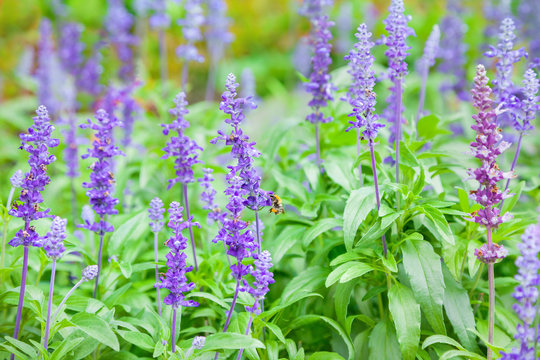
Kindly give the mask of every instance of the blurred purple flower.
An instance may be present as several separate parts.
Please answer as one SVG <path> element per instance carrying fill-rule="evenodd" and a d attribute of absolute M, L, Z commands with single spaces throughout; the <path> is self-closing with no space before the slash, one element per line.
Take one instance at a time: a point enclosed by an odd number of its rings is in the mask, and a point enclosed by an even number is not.
<path fill-rule="evenodd" d="M 59 112 L 61 105 L 56 95 L 58 88 L 57 86 L 60 80 L 60 72 L 57 55 L 54 49 L 53 36 L 53 31 L 51 23 L 49 19 L 43 18 L 40 25 L 40 39 L 38 43 L 38 53 L 37 55 L 38 63 L 36 71 L 37 85 L 37 95 L 40 104 L 46 106 L 51 117 L 55 119 Z"/>
<path fill-rule="evenodd" d="M 53 259 L 57 259 L 61 257 L 65 250 L 65 247 L 63 243 L 66 237 L 66 228 L 67 220 L 56 216 L 53 220 L 50 228 L 50 232 L 48 232 L 44 239 L 44 245 L 43 247 L 47 255 L 48 256 Z"/>
<path fill-rule="evenodd" d="M 149 214 L 149 219 L 151 220 L 150 225 L 151 230 L 155 233 L 159 233 L 162 229 L 164 224 L 162 219 L 164 218 L 163 214 L 165 211 L 163 201 L 159 197 L 155 197 L 155 198 L 151 200 L 150 205 L 148 210 Z"/>
<path fill-rule="evenodd" d="M 540 40 L 538 36 L 540 32 L 540 17 L 537 15 L 540 14 L 540 2 L 536 0 L 520 0 L 517 11 L 524 37 L 529 39 L 529 52 L 531 59 L 532 66 L 540 68 Z"/>
<path fill-rule="evenodd" d="M 149 8 L 152 12 L 152 14 L 149 19 L 149 23 L 151 28 L 156 29 L 165 29 L 169 27 L 171 20 L 166 11 L 167 7 L 166 0 L 154 0 L 148 4 Z"/>
<path fill-rule="evenodd" d="M 246 311 L 250 312 L 258 316 L 261 312 L 260 307 L 260 303 L 263 302 L 265 297 L 269 290 L 269 285 L 274 284 L 273 274 L 269 269 L 273 266 L 270 252 L 268 250 L 264 250 L 258 255 L 254 254 L 255 262 L 254 260 L 255 267 L 251 274 L 254 278 L 253 286 L 248 289 L 248 292 L 254 297 L 255 301 L 253 307 L 246 307 Z"/>
<path fill-rule="evenodd" d="M 81 67 L 79 75 L 76 80 L 77 88 L 86 92 L 91 95 L 96 96 L 101 92 L 102 88 L 100 82 L 101 72 L 102 74 L 101 59 L 102 57 L 100 53 L 101 48 L 104 44 L 100 41 L 101 42 L 96 43 L 92 50 L 92 54 L 85 62 Z"/>
<path fill-rule="evenodd" d="M 216 189 L 213 188 L 212 183 L 214 179 L 212 174 L 214 170 L 207 168 L 203 169 L 204 174 L 204 178 L 199 178 L 198 181 L 203 189 L 200 197 L 202 202 L 204 202 L 203 209 L 209 210 L 208 217 L 208 222 L 211 223 L 216 222 L 222 224 L 224 219 L 227 215 L 227 213 L 221 210 L 215 202 Z"/>
<path fill-rule="evenodd" d="M 83 28 L 80 24 L 73 22 L 69 22 L 61 25 L 59 32 L 60 34 L 58 51 L 60 62 L 66 72 L 72 75 L 76 78 L 79 76 L 80 69 L 83 62 L 83 55 L 84 45 L 81 41 L 81 36 Z"/>
<path fill-rule="evenodd" d="M 22 171 L 23 170 L 18 169 L 12 176 L 10 179 L 10 184 L 11 182 L 12 187 L 17 188 L 22 186 L 24 179 L 24 175 Z"/>
<path fill-rule="evenodd" d="M 540 109 L 538 93 L 540 87 L 540 83 L 534 70 L 529 68 L 524 75 L 522 92 L 523 90 L 523 99 L 520 101 L 518 113 L 514 121 L 513 125 L 516 130 L 520 132 L 527 132 L 533 130 L 534 126 L 530 123 L 536 118 L 536 114 Z"/>
<path fill-rule="evenodd" d="M 200 29 L 205 21 L 201 4 L 201 0 L 185 0 L 184 8 L 185 10 L 185 18 L 177 20 L 177 24 L 182 27 L 182 33 L 186 43 L 179 46 L 176 50 L 176 55 L 187 62 L 193 61 L 196 62 L 204 62 L 204 56 L 200 54 L 195 46 L 195 42 L 201 41 L 203 37 Z"/>
<path fill-rule="evenodd" d="M 430 67 L 435 66 L 435 60 L 437 56 L 439 50 L 440 34 L 440 30 L 438 25 L 434 25 L 433 29 L 428 38 L 425 45 L 423 57 L 418 61 L 417 66 L 417 70 L 420 74 L 422 79 L 420 96 L 419 103 L 416 120 L 417 121 L 423 116 L 424 110 L 424 106 L 426 86 L 428 76 Z"/>

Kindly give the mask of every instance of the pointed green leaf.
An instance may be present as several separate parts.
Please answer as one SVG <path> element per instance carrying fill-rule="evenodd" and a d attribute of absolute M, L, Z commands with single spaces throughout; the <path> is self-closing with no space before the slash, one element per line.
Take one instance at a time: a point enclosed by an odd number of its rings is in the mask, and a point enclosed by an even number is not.
<path fill-rule="evenodd" d="M 71 339 L 68 341 L 64 341 L 56 348 L 52 354 L 50 359 L 53 360 L 60 360 L 65 359 L 65 356 L 81 343 L 84 339 L 85 338 L 80 337 L 78 338 Z"/>
<path fill-rule="evenodd" d="M 387 321 L 380 321 L 373 329 L 370 335 L 368 344 L 370 356 L 369 359 L 401 359 L 401 354 L 399 344 L 397 340 L 393 324 L 392 324 Z"/>
<path fill-rule="evenodd" d="M 316 223 L 310 228 L 305 233 L 302 240 L 303 246 L 306 247 L 318 236 L 336 227 L 343 226 L 343 221 L 338 218 L 326 218 L 321 220 Z"/>
<path fill-rule="evenodd" d="M 358 228 L 372 210 L 375 209 L 377 204 L 375 194 L 372 186 L 354 190 L 352 191 L 347 201 L 345 208 L 343 217 L 344 219 L 344 236 L 345 246 L 348 252 L 352 249 L 353 244 Z"/>
<path fill-rule="evenodd" d="M 390 288 L 388 295 L 389 299 L 389 309 L 392 316 L 401 350 L 403 360 L 414 360 L 418 347 L 420 339 L 420 334 L 421 318 L 420 307 L 417 303 L 410 288 L 397 283 Z"/>
<path fill-rule="evenodd" d="M 114 350 L 119 352 L 119 343 L 117 337 L 111 329 L 108 323 L 99 317 L 93 314 L 85 313 L 78 313 L 71 318 L 71 322 L 78 328 L 89 336 L 95 339 L 103 344 L 108 346 Z"/>
<path fill-rule="evenodd" d="M 149 335 L 139 332 L 135 331 L 131 331 L 117 330 L 116 332 L 123 338 L 128 342 L 137 346 L 140 348 L 149 352 L 154 352 L 155 342 Z"/>
<path fill-rule="evenodd" d="M 202 351 L 217 351 L 229 349 L 256 348 L 265 348 L 264 344 L 259 341 L 248 336 L 235 333 L 217 333 L 211 335 L 206 338 L 205 346 L 203 347 Z"/>
<path fill-rule="evenodd" d="M 455 243 L 453 234 L 447 221 L 442 212 L 436 208 L 428 204 L 424 204 L 418 207 L 425 215 L 425 220 L 424 225 L 437 239 L 441 239 L 449 244 L 454 245 Z"/>
<path fill-rule="evenodd" d="M 444 284 L 440 258 L 434 251 L 430 243 L 424 240 L 407 240 L 402 247 L 404 268 L 409 278 L 412 290 L 416 299 L 420 305 L 427 320 L 436 333 L 446 334 L 442 308 L 444 293 Z"/>
<path fill-rule="evenodd" d="M 425 339 L 422 345 L 422 349 L 424 349 L 433 344 L 436 344 L 441 343 L 450 345 L 456 347 L 456 348 L 461 350 L 465 350 L 463 346 L 455 340 L 447 336 L 443 335 L 432 335 Z"/>

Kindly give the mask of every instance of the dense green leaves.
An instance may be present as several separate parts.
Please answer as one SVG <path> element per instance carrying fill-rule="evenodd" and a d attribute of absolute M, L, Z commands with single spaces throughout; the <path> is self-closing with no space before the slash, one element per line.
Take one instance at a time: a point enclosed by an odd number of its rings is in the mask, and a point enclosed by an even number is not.
<path fill-rule="evenodd" d="M 85 313 L 80 313 L 72 316 L 71 322 L 78 328 L 86 334 L 103 344 L 117 351 L 119 350 L 119 344 L 118 339 L 114 332 L 111 329 L 107 322 L 95 314 Z"/>
<path fill-rule="evenodd" d="M 372 210 L 376 208 L 376 198 L 372 187 L 363 187 L 363 188 L 352 191 L 347 201 L 345 208 L 343 217 L 344 221 L 343 227 L 344 229 L 345 245 L 348 250 L 352 249 L 354 241 L 358 228 Z"/>

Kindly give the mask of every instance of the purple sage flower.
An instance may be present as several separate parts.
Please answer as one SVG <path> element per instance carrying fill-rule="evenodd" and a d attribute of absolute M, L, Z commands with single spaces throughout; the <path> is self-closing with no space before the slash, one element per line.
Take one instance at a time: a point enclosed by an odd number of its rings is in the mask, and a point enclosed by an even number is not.
<path fill-rule="evenodd" d="M 53 34 L 52 26 L 50 20 L 45 18 L 41 21 L 40 28 L 40 39 L 38 45 L 38 63 L 36 71 L 36 77 L 38 85 L 37 94 L 40 104 L 46 106 L 50 115 L 54 119 L 58 115 L 61 105 L 57 97 L 57 92 L 60 78 L 61 78 L 57 55 L 54 49 Z"/>
<path fill-rule="evenodd" d="M 79 89 L 86 92 L 91 95 L 96 96 L 100 93 L 102 89 L 102 85 L 100 83 L 100 78 L 102 73 L 101 60 L 102 57 L 100 51 L 104 44 L 103 42 L 97 42 L 92 51 L 91 56 L 81 66 L 79 75 L 76 80 L 76 84 Z"/>
<path fill-rule="evenodd" d="M 81 41 L 81 36 L 83 28 L 79 23 L 72 22 L 61 24 L 58 51 L 60 62 L 66 72 L 77 78 L 84 60 L 83 55 L 84 45 Z"/>
<path fill-rule="evenodd" d="M 11 182 L 12 187 L 17 188 L 21 187 L 23 183 L 24 179 L 24 175 L 22 171 L 23 170 L 18 169 L 12 176 L 10 179 L 10 184 Z"/>
<path fill-rule="evenodd" d="M 200 27 L 204 24 L 205 20 L 202 7 L 201 6 L 201 0 L 186 0 L 184 4 L 185 16 L 183 19 L 179 19 L 176 23 L 182 27 L 182 32 L 185 43 L 177 47 L 176 52 L 177 57 L 178 57 L 184 61 L 182 69 L 182 90 L 185 91 L 187 82 L 188 70 L 188 66 L 189 62 L 196 62 L 200 63 L 204 62 L 204 56 L 200 53 L 194 43 L 201 41 L 203 38 Z"/>
<path fill-rule="evenodd" d="M 200 197 L 202 202 L 204 203 L 203 208 L 205 210 L 209 210 L 208 217 L 208 222 L 211 223 L 218 222 L 216 223 L 222 224 L 227 214 L 226 212 L 222 211 L 219 207 L 215 202 L 215 198 L 216 192 L 212 185 L 214 178 L 212 174 L 214 170 L 207 168 L 203 169 L 204 174 L 204 178 L 199 178 L 198 181 L 203 189 Z"/>
<path fill-rule="evenodd" d="M 540 268 L 540 262 L 537 255 L 540 251 L 540 221 L 539 223 L 530 225 L 522 236 L 521 241 L 517 246 L 520 251 L 521 255 L 517 258 L 515 263 L 518 269 L 515 279 L 520 284 L 516 286 L 513 295 L 517 302 L 513 306 L 514 311 L 516 312 L 520 320 L 517 326 L 517 330 L 514 338 L 519 342 L 520 346 L 512 349 L 509 353 L 500 352 L 502 355 L 501 360 L 519 360 L 536 359 L 534 346 L 537 330 L 534 325 L 535 319 L 537 315 L 538 287 L 540 283 L 540 276 L 538 272 Z"/>
<path fill-rule="evenodd" d="M 465 69 L 467 45 L 464 41 L 465 35 L 467 31 L 467 26 L 463 23 L 464 12 L 459 0 L 449 0 L 447 7 L 447 15 L 441 20 L 441 30 L 442 36 L 438 56 L 442 60 L 438 68 L 442 72 L 452 77 L 453 81 L 444 83 L 441 89 L 442 91 L 453 90 L 460 99 L 466 101 L 470 98 L 468 91 L 468 86 Z"/>
<path fill-rule="evenodd" d="M 417 112 L 416 121 L 418 121 L 423 114 L 425 97 L 426 85 L 430 67 L 434 66 L 436 57 L 438 53 L 440 38 L 440 30 L 438 25 L 434 25 L 433 29 L 428 38 L 425 45 L 423 57 L 419 61 L 417 67 L 421 75 L 422 80 L 419 104 Z"/>
<path fill-rule="evenodd" d="M 62 255 L 65 250 L 65 247 L 63 243 L 66 237 L 66 228 L 67 220 L 56 216 L 53 220 L 51 225 L 50 232 L 45 236 L 43 248 L 48 256 L 53 259 L 59 259 Z"/>
<path fill-rule="evenodd" d="M 274 283 L 273 274 L 269 269 L 273 266 L 270 252 L 267 250 L 263 250 L 260 255 L 255 255 L 255 262 L 254 260 L 255 268 L 251 273 L 254 278 L 253 286 L 248 289 L 248 292 L 254 297 L 255 301 L 254 306 L 245 308 L 247 311 L 259 316 L 260 312 L 259 305 L 264 299 L 269 290 L 269 285 Z"/>
<path fill-rule="evenodd" d="M 156 29 L 167 29 L 170 25 L 171 20 L 166 12 L 167 6 L 166 0 L 155 0 L 148 3 L 150 11 L 152 9 L 152 14 L 149 19 L 149 23 L 151 28 Z"/>
<path fill-rule="evenodd" d="M 532 66 L 539 68 L 540 66 L 540 40 L 538 37 L 540 30 L 540 18 L 537 16 L 540 12 L 540 3 L 536 0 L 520 0 L 517 11 L 521 24 L 524 37 L 529 39 L 529 52 L 531 59 Z"/>
<path fill-rule="evenodd" d="M 159 233 L 162 229 L 164 224 L 163 221 L 163 214 L 165 211 L 163 201 L 159 197 L 155 197 L 155 198 L 151 200 L 150 205 L 148 210 L 149 214 L 149 219 L 151 220 L 150 225 L 151 230 L 155 233 Z"/>

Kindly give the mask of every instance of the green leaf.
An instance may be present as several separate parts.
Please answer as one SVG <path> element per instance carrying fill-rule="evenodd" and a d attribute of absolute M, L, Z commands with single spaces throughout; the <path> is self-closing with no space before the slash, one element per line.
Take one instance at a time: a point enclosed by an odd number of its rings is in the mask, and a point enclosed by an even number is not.
<path fill-rule="evenodd" d="M 283 257 L 302 237 L 306 230 L 305 226 L 300 226 L 294 225 L 292 226 L 288 226 L 283 229 L 281 233 L 277 236 L 272 244 L 276 244 L 277 248 L 276 248 L 271 252 L 275 263 L 279 263 Z"/>
<path fill-rule="evenodd" d="M 445 241 L 451 245 L 455 245 L 454 237 L 451 229 L 446 219 L 441 211 L 436 208 L 428 204 L 424 204 L 416 208 L 425 214 L 425 220 L 424 225 L 437 239 L 441 239 Z"/>
<path fill-rule="evenodd" d="M 321 352 L 316 352 L 312 354 L 309 358 L 309 360 L 344 360 L 344 358 L 338 354 L 333 352 L 328 352 L 325 351 Z"/>
<path fill-rule="evenodd" d="M 505 200 L 503 206 L 501 210 L 501 214 L 511 211 L 519 200 L 524 186 L 525 186 L 525 181 L 521 181 L 516 185 L 511 188 L 510 193 L 510 194 L 514 194 L 513 196 L 508 199 Z"/>
<path fill-rule="evenodd" d="M 349 192 L 353 189 L 355 182 L 352 171 L 353 162 L 343 156 L 331 155 L 326 158 L 323 164 L 324 170 L 325 168 L 327 174 L 333 182 L 339 185 Z"/>
<path fill-rule="evenodd" d="M 336 292 L 334 298 L 334 302 L 336 314 L 337 319 L 342 326 L 346 328 L 348 335 L 350 335 L 350 330 L 346 327 L 347 309 L 350 301 L 351 295 L 355 285 L 356 284 L 352 282 L 348 282 L 343 284 L 338 284 L 336 288 Z"/>
<path fill-rule="evenodd" d="M 394 326 L 387 321 L 380 321 L 373 329 L 370 335 L 368 344 L 370 355 L 369 359 L 401 359 L 401 354 L 399 344 L 396 337 Z"/>
<path fill-rule="evenodd" d="M 311 267 L 304 270 L 287 284 L 281 295 L 281 304 L 285 304 L 291 302 L 295 298 L 306 295 L 322 287 L 328 275 L 328 269 L 320 267 Z"/>
<path fill-rule="evenodd" d="M 339 266 L 330 273 L 326 279 L 325 284 L 326 287 L 330 287 L 339 280 L 341 284 L 347 281 L 343 281 L 342 282 L 345 273 L 349 272 L 348 277 L 348 281 L 355 277 L 360 276 L 374 269 L 369 265 L 355 261 L 351 261 L 346 263 Z"/>
<path fill-rule="evenodd" d="M 149 352 L 154 352 L 155 343 L 149 335 L 135 331 L 129 331 L 117 330 L 116 332 L 123 338 L 128 342 L 137 346 L 140 348 Z"/>
<path fill-rule="evenodd" d="M 125 249 L 130 247 L 144 236 L 148 228 L 149 228 L 147 216 L 148 216 L 146 211 L 142 211 L 137 213 L 132 217 L 117 228 L 113 233 L 108 244 L 108 255 L 117 255 L 122 253 L 120 249 Z M 123 258 L 124 261 L 130 262 L 135 259 L 129 259 Z"/>
<path fill-rule="evenodd" d="M 64 341 L 56 348 L 52 354 L 50 359 L 53 360 L 60 360 L 65 359 L 65 357 L 68 353 L 79 345 L 84 339 L 85 338 L 80 337 L 78 338 L 71 339 L 68 341 Z"/>
<path fill-rule="evenodd" d="M 32 346 L 25 343 L 19 340 L 9 336 L 5 336 L 4 338 L 10 343 L 18 349 L 19 349 L 26 354 L 32 359 L 33 359 L 37 358 L 37 354 L 35 350 Z"/>
<path fill-rule="evenodd" d="M 343 217 L 344 219 L 343 223 L 344 231 L 345 246 L 348 252 L 352 249 L 353 244 L 358 228 L 372 210 L 375 209 L 377 204 L 375 194 L 371 186 L 355 190 L 352 191 L 347 201 L 345 208 Z"/>
<path fill-rule="evenodd" d="M 111 308 L 118 303 L 119 300 L 124 294 L 132 285 L 132 283 L 128 283 L 117 289 L 106 298 L 104 302 L 107 307 Z"/>
<path fill-rule="evenodd" d="M 485 360 L 485 357 L 482 356 L 472 352 L 460 350 L 451 350 L 446 352 L 438 359 L 441 360 L 446 360 L 458 357 L 463 357 L 467 359 L 472 359 Z"/>
<path fill-rule="evenodd" d="M 450 345 L 455 347 L 460 350 L 465 350 L 463 346 L 455 340 L 447 336 L 443 335 L 432 335 L 425 339 L 422 345 L 422 349 L 424 349 L 433 344 L 436 344 L 441 343 Z"/>
<path fill-rule="evenodd" d="M 202 351 L 217 351 L 229 349 L 256 348 L 265 348 L 264 344 L 259 341 L 248 336 L 235 333 L 217 333 L 211 335 L 206 338 L 205 346 L 203 347 Z"/>
<path fill-rule="evenodd" d="M 395 221 L 399 217 L 400 217 L 403 211 L 395 212 L 378 219 L 376 223 L 370 228 L 358 242 L 356 246 L 366 242 L 370 242 L 381 238 L 386 231 Z"/>
<path fill-rule="evenodd" d="M 440 257 L 434 252 L 430 243 L 423 240 L 407 240 L 402 247 L 404 268 L 409 278 L 412 290 L 416 299 L 420 305 L 427 320 L 437 334 L 446 334 L 442 309 L 444 293 L 444 285 Z"/>
<path fill-rule="evenodd" d="M 119 343 L 117 337 L 111 329 L 108 323 L 99 317 L 93 314 L 85 313 L 78 313 L 71 318 L 71 322 L 78 328 L 89 336 L 95 339 L 101 343 L 108 346 L 114 350 L 119 352 Z"/>
<path fill-rule="evenodd" d="M 285 344 L 285 338 L 279 326 L 273 323 L 268 322 L 264 322 L 265 326 L 284 344 Z"/>
<path fill-rule="evenodd" d="M 153 358 L 157 358 L 158 357 L 166 351 L 166 347 L 165 346 L 161 341 L 157 341 L 155 344 L 153 354 Z"/>
<path fill-rule="evenodd" d="M 186 298 L 193 298 L 191 297 L 200 298 L 205 298 L 215 303 L 228 310 L 231 307 L 226 302 L 212 294 L 211 294 L 204 292 L 191 292 L 186 295 Z"/>
<path fill-rule="evenodd" d="M 420 165 L 417 159 L 416 158 L 412 153 L 405 142 L 401 141 L 400 142 L 400 146 L 401 150 L 400 157 L 400 166 L 403 165 L 413 168 L 414 167 L 419 167 Z"/>
<path fill-rule="evenodd" d="M 436 135 L 443 134 L 451 134 L 451 132 L 445 129 L 439 128 L 438 125 L 440 121 L 439 117 L 433 114 L 428 115 L 419 119 L 416 125 L 417 133 L 419 137 L 425 140 L 429 140 L 433 139 Z"/>
<path fill-rule="evenodd" d="M 295 195 L 303 202 L 307 201 L 307 191 L 301 183 L 296 180 L 284 175 L 280 172 L 276 170 L 273 170 L 272 173 L 273 178 L 277 181 L 281 188 L 286 191 Z M 289 194 L 285 193 L 280 193 L 284 196 L 289 196 Z"/>
<path fill-rule="evenodd" d="M 401 353 L 404 360 L 414 360 L 420 339 L 420 334 L 421 318 L 420 307 L 417 303 L 410 288 L 397 283 L 390 288 L 388 295 L 389 301 L 389 309 L 392 316 L 401 350 Z"/>
<path fill-rule="evenodd" d="M 343 225 L 343 221 L 338 218 L 326 218 L 317 222 L 310 228 L 305 233 L 302 239 L 303 246 L 306 247 L 318 236 L 336 227 L 339 227 Z"/>
<path fill-rule="evenodd" d="M 444 265 L 443 272 L 445 286 L 444 295 L 444 305 L 445 311 L 456 334 L 464 346 L 469 350 L 475 352 L 479 351 L 475 338 L 467 329 L 475 329 L 476 327 L 474 316 L 467 291 L 459 284 L 454 279 L 447 268 Z"/>

